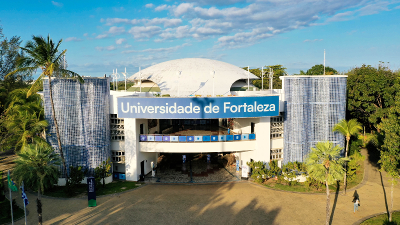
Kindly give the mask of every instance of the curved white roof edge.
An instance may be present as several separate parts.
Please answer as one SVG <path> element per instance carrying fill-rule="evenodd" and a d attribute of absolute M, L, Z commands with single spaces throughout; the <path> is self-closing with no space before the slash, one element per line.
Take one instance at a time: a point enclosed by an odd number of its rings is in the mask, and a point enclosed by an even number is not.
<path fill-rule="evenodd" d="M 137 80 L 142 79 L 151 80 L 159 86 L 162 94 L 169 94 L 172 96 L 183 96 L 200 95 L 204 96 L 213 95 L 226 95 L 230 94 L 230 89 L 233 83 L 241 79 L 246 80 L 249 78 L 250 80 L 259 79 L 258 77 L 237 66 L 227 63 L 215 60 L 200 58 L 183 58 L 185 59 L 180 59 L 168 61 L 151 66 L 141 71 L 136 73 L 129 78 L 129 80 Z"/>

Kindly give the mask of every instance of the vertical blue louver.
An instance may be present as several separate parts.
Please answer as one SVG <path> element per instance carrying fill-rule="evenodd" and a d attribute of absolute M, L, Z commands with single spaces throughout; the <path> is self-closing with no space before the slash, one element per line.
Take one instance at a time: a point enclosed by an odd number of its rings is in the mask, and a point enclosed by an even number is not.
<path fill-rule="evenodd" d="M 284 163 L 296 161 L 303 162 L 310 151 L 310 147 L 315 147 L 316 143 L 322 141 L 330 141 L 337 145 L 344 146 L 344 138 L 342 134 L 332 132 L 333 126 L 341 120 L 345 118 L 346 104 L 346 90 L 347 76 L 286 76 L 284 83 L 285 107 L 284 130 Z"/>
<path fill-rule="evenodd" d="M 62 146 L 67 167 L 72 166 L 81 166 L 87 169 L 90 173 L 103 161 L 110 157 L 110 137 L 109 114 L 109 97 L 110 93 L 109 86 L 109 82 L 107 78 L 84 78 L 85 83 L 81 84 L 76 79 L 66 78 L 54 78 L 51 83 L 56 117 L 58 123 Z M 53 120 L 49 92 L 48 79 L 44 79 L 43 84 L 44 100 L 45 118 L 49 123 L 49 127 L 47 135 L 47 140 L 57 153 L 59 153 L 56 131 Z M 60 165 L 61 176 L 63 176 L 63 167 Z"/>

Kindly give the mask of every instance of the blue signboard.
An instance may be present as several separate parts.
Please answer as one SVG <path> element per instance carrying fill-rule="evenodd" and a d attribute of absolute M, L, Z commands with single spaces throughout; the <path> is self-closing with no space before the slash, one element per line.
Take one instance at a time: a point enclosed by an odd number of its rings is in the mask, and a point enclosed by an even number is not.
<path fill-rule="evenodd" d="M 146 98 L 124 97 L 117 97 L 118 118 L 136 118 L 169 119 L 199 119 L 204 118 L 208 119 L 213 118 L 237 118 L 256 117 L 279 116 L 279 96 L 252 96 L 250 97 L 224 97 L 202 98 Z"/>

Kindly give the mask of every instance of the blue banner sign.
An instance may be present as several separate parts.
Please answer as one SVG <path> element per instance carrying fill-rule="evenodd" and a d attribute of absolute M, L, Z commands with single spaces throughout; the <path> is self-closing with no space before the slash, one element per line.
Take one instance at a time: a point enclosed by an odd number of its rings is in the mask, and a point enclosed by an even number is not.
<path fill-rule="evenodd" d="M 222 135 L 215 135 L 193 136 L 166 136 L 158 134 L 148 135 L 143 135 L 145 134 L 140 135 L 140 142 L 154 142 L 152 141 L 159 142 L 203 142 L 218 141 L 222 142 L 227 141 L 232 141 L 251 140 L 255 140 L 257 136 L 253 133 L 254 134 Z"/>
<path fill-rule="evenodd" d="M 279 116 L 279 96 L 253 96 L 251 97 L 223 97 L 201 98 L 147 98 L 121 97 L 117 98 L 118 114 L 118 118 L 140 118 L 163 119 L 181 119 L 224 118 L 237 118 L 256 117 Z"/>

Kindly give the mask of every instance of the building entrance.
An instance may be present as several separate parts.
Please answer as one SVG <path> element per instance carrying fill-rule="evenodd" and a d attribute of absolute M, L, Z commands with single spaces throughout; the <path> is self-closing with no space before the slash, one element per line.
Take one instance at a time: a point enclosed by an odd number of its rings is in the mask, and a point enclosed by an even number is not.
<path fill-rule="evenodd" d="M 226 155 L 215 153 L 208 154 L 196 153 L 161 153 L 158 159 L 156 173 L 155 177 L 152 177 L 152 174 L 148 174 L 145 180 L 149 182 L 172 183 L 193 183 L 216 182 L 222 182 L 239 180 L 239 174 L 236 174 L 234 167 L 228 165 L 229 154 L 224 154 Z"/>

